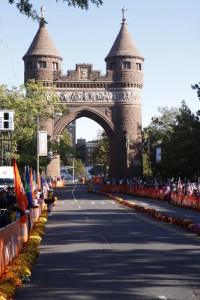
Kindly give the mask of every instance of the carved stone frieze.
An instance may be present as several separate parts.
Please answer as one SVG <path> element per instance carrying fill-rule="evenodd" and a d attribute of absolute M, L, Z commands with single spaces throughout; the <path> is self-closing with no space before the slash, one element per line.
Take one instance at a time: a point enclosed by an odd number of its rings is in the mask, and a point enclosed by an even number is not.
<path fill-rule="evenodd" d="M 108 90 L 102 91 L 56 91 L 56 95 L 60 98 L 60 102 L 99 102 L 104 102 L 102 103 L 108 102 L 112 103 L 119 102 L 129 102 L 137 104 L 141 104 L 142 99 L 140 91 L 131 89 L 133 90 L 119 91 L 106 91 Z"/>

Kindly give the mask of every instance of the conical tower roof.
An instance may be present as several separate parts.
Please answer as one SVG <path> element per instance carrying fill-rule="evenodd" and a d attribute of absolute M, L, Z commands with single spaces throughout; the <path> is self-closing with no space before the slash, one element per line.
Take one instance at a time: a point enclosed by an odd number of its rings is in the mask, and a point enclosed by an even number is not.
<path fill-rule="evenodd" d="M 119 56 L 127 56 L 143 58 L 136 46 L 127 28 L 125 15 L 123 10 L 122 8 L 123 14 L 122 25 L 119 33 L 109 53 L 105 59 L 106 60 L 109 58 Z"/>
<path fill-rule="evenodd" d="M 29 56 L 51 56 L 59 58 L 62 60 L 62 58 L 58 51 L 57 50 L 47 30 L 46 26 L 44 26 L 39 28 L 28 50 L 24 56 L 23 59 Z"/>

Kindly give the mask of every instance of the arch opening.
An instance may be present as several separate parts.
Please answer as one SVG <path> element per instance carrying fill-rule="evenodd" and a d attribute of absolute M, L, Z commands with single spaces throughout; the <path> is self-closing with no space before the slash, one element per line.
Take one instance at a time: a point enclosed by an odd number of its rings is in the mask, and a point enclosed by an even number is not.
<path fill-rule="evenodd" d="M 109 172 L 110 158 L 109 148 L 110 140 L 114 133 L 112 123 L 107 120 L 103 116 L 100 112 L 92 111 L 87 108 L 82 109 L 78 108 L 80 109 L 75 111 L 70 111 L 69 115 L 62 116 L 56 123 L 54 127 L 54 136 L 62 136 L 62 132 L 66 129 L 66 127 L 74 121 L 80 121 L 82 118 L 90 120 L 90 124 L 86 130 L 90 131 L 90 126 L 93 126 L 94 122 L 99 125 L 96 127 L 99 131 L 97 131 L 93 134 L 92 138 L 84 138 L 84 131 L 81 139 L 81 132 L 76 138 L 76 143 L 75 156 L 77 160 L 81 160 L 85 167 L 86 172 L 86 176 L 95 175 L 103 175 L 107 176 Z M 62 158 L 61 158 L 60 162 L 63 170 Z M 98 150 L 98 154 L 93 154 L 93 152 L 97 152 Z M 103 151 L 101 150 L 103 147 Z"/>

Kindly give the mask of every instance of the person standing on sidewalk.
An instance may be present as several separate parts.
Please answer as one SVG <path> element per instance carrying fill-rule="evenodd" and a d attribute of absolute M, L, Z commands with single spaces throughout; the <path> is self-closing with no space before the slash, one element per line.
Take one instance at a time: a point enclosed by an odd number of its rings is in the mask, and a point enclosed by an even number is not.
<path fill-rule="evenodd" d="M 45 202 L 47 205 L 48 216 L 52 216 L 52 212 L 53 206 L 55 199 L 54 199 L 55 197 L 54 196 L 53 189 L 49 189 L 48 193 L 47 194 L 47 200 L 46 198 Z"/>

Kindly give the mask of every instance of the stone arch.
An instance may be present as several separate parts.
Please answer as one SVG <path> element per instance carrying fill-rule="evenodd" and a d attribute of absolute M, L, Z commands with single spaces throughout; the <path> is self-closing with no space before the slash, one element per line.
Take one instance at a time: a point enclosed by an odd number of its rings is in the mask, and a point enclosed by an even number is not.
<path fill-rule="evenodd" d="M 54 127 L 53 136 L 54 139 L 60 135 L 66 126 L 74 120 L 82 117 L 86 117 L 91 119 L 99 124 L 106 132 L 110 140 L 113 137 L 114 133 L 114 126 L 113 124 L 104 114 L 97 110 L 93 108 L 91 108 L 84 106 L 85 107 L 80 107 L 72 109 L 70 109 L 70 113 L 61 117 L 56 123 Z"/>

